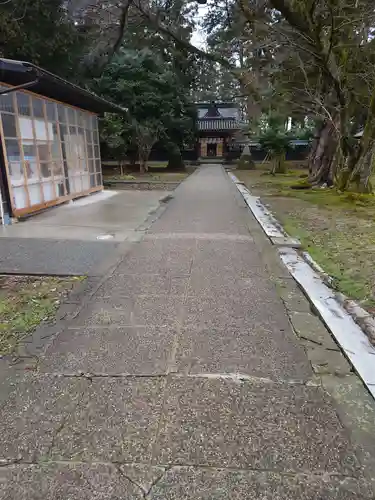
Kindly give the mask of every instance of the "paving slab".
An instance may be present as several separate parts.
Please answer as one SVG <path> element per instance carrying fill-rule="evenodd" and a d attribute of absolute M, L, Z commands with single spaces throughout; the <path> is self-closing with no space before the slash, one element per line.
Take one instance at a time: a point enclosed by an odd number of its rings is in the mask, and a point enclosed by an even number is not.
<path fill-rule="evenodd" d="M 86 500 L 142 500 L 144 496 L 139 488 L 122 474 L 118 470 L 114 465 L 109 464 L 61 463 L 44 463 L 27 465 L 16 465 L 0 469 L 0 500 L 18 499 L 39 500 L 59 500 L 63 499 Z"/>
<path fill-rule="evenodd" d="M 322 476 L 309 474 L 286 475 L 269 472 L 238 471 L 219 469 L 207 469 L 188 467 L 173 467 L 159 480 L 150 493 L 150 500 L 205 500 L 209 499 L 222 500 L 289 500 L 293 499 L 304 500 L 353 500 L 373 498 L 370 490 L 365 481 L 359 481 L 353 478 L 330 476 L 326 475 Z"/>
<path fill-rule="evenodd" d="M 135 192 L 119 193 L 106 191 L 48 210 L 25 221 L 9 226 L 0 227 L 0 273 L 103 276 L 115 262 L 121 244 L 133 238 L 138 228 L 159 205 L 160 200 L 165 196 L 166 192 L 141 193 Z M 110 240 L 97 240 L 104 235 L 109 235 Z"/>
<path fill-rule="evenodd" d="M 104 274 L 108 268 L 102 264 L 111 257 L 116 259 L 118 243 L 91 241 L 79 241 L 73 240 L 67 241 L 36 238 L 10 238 L 1 238 L 0 253 L 0 273 L 23 274 L 79 275 L 90 275 L 94 276 Z"/>
<path fill-rule="evenodd" d="M 32 373 L 9 370 L 7 379 L 0 382 L 0 498 L 116 500 L 160 499 L 167 500 L 202 499 L 249 500 L 348 500 L 373 498 L 370 488 L 375 484 L 372 429 L 375 412 L 373 401 L 356 395 L 360 389 L 352 383 L 354 374 L 316 317 L 312 315 L 306 299 L 275 256 L 274 249 L 262 234 L 221 167 L 213 166 L 200 169 L 181 184 L 159 218 L 130 248 L 121 246 L 121 260 L 104 279 L 93 275 L 85 297 L 71 299 L 82 309 L 64 317 L 42 356 L 38 350 Z M 120 224 L 121 210 L 114 214 Z M 110 203 L 105 214 L 110 216 Z"/>
<path fill-rule="evenodd" d="M 229 373 L 246 375 L 252 377 L 262 377 L 273 380 L 308 381 L 312 376 L 312 370 L 306 362 L 305 350 L 292 337 L 288 337 L 282 332 L 277 332 L 260 328 L 253 330 L 248 330 L 237 327 L 229 327 L 225 329 L 199 330 L 192 330 L 184 329 L 180 332 L 178 346 L 176 354 L 176 369 L 181 373 L 206 374 L 222 374 Z"/>
<path fill-rule="evenodd" d="M 184 241 L 173 239 L 153 240 L 145 240 L 135 246 L 134 251 L 130 253 L 116 269 L 116 274 L 140 274 L 144 273 L 155 274 L 165 274 L 179 276 L 184 276 L 189 275 L 191 269 L 193 256 L 196 248 L 196 240 L 188 239 Z"/>
<path fill-rule="evenodd" d="M 135 326 L 138 324 L 133 321 L 132 312 L 134 308 L 134 298 L 128 297 L 122 297 L 115 299 L 97 297 L 93 296 L 89 303 L 82 309 L 70 327 L 78 328 L 94 326 L 101 327 L 108 327 L 112 325 Z"/>
<path fill-rule="evenodd" d="M 152 444 L 157 431 L 162 407 L 164 380 L 157 378 L 99 378 L 92 379 L 90 386 L 85 392 L 76 408 L 75 412 L 70 413 L 59 432 L 55 437 L 50 453 L 52 460 L 66 460 L 116 462 L 147 462 L 151 459 Z"/>
<path fill-rule="evenodd" d="M 261 289 L 253 288 L 251 293 L 235 296 L 217 295 L 216 297 L 208 296 L 188 296 L 185 302 L 186 314 L 184 325 L 191 330 L 198 329 L 204 329 L 237 327 L 246 330 L 256 331 L 259 328 L 265 328 L 270 330 L 291 332 L 291 327 L 285 314 L 283 314 L 282 305 L 279 300 L 275 297 L 270 296 Z"/>
<path fill-rule="evenodd" d="M 153 295 L 184 295 L 187 287 L 188 281 L 188 277 L 173 276 L 162 274 L 130 274 L 125 275 L 117 273 L 110 277 L 102 284 L 95 296 L 101 296 L 105 297 L 114 296 L 122 296 Z"/>
<path fill-rule="evenodd" d="M 81 373 L 115 375 L 160 375 L 168 373 L 168 365 L 177 332 L 171 328 L 145 327 L 113 327 L 111 328 L 90 328 L 68 329 L 60 333 L 49 347 L 39 363 L 39 370 L 43 372 L 71 374 Z"/>
<path fill-rule="evenodd" d="M 58 377 L 38 376 L 34 373 L 25 376 L 15 384 L 14 389 L 3 403 L 0 409 L 0 453 L 2 459 L 13 459 L 25 461 L 33 461 L 47 459 L 54 441 L 55 436 L 59 431 L 68 415 L 74 413 L 87 382 L 82 380 Z"/>
<path fill-rule="evenodd" d="M 175 379 L 168 385 L 163 417 L 154 457 L 155 463 L 196 465 L 205 466 L 277 470 L 287 472 L 326 472 L 358 476 L 360 467 L 346 434 L 329 400 L 321 389 L 296 385 L 268 384 L 259 385 L 247 383 L 234 384 L 224 380 L 213 380 L 189 378 L 185 380 Z"/>

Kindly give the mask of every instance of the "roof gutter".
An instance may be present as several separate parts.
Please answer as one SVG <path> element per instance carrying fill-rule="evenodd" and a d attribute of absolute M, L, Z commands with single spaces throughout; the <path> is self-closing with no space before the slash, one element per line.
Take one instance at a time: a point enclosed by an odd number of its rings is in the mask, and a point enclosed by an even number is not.
<path fill-rule="evenodd" d="M 39 82 L 41 76 L 39 71 L 35 70 L 36 76 L 36 78 L 32 81 L 27 83 L 12 87 L 10 87 L 6 90 L 0 91 L 0 96 L 3 95 L 7 95 L 15 91 L 29 88 L 35 85 Z"/>

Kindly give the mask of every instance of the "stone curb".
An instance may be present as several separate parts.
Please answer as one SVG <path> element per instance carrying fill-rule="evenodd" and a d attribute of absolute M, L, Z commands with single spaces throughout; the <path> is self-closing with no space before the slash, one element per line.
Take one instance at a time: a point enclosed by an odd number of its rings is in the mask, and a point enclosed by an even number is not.
<path fill-rule="evenodd" d="M 335 292 L 336 299 L 340 304 L 350 315 L 356 323 L 364 332 L 369 338 L 371 342 L 375 345 L 375 318 L 365 310 L 355 301 L 349 298 L 344 294 L 340 292 Z M 334 282 L 333 278 L 326 273 L 314 260 L 307 252 L 303 252 L 302 256 L 307 263 L 319 274 L 325 284 L 334 290 L 333 283 Z"/>
<path fill-rule="evenodd" d="M 333 280 L 314 260 L 308 253 L 295 250 L 292 244 L 285 244 L 279 250 L 280 257 L 295 280 L 302 289 L 311 304 L 334 337 L 371 394 L 375 399 L 375 370 L 369 367 L 374 365 L 372 358 L 375 353 L 375 319 L 355 302 L 333 289 Z M 227 173 L 242 195 L 253 214 L 272 243 L 272 238 L 269 233 L 282 231 L 286 234 L 279 221 L 272 227 L 274 217 L 271 213 L 269 219 L 263 220 L 255 213 L 258 205 L 262 205 L 259 198 L 251 196 L 249 190 L 231 173 Z M 263 205 L 262 212 L 268 212 Z M 304 264 L 306 266 L 305 271 L 301 270 Z M 257 207 L 253 204 L 255 199 Z"/>

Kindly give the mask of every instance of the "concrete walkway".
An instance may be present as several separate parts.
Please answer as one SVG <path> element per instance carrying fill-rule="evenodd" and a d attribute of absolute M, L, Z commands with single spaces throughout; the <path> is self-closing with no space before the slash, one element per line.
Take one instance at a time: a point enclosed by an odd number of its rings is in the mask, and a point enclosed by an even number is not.
<path fill-rule="evenodd" d="M 353 386 L 371 418 L 372 406 L 349 366 L 282 266 L 221 167 L 211 166 L 199 170 L 178 187 L 164 214 L 156 221 L 141 242 L 137 243 L 112 275 L 106 278 L 74 320 L 49 344 L 35 372 L 19 375 L 3 384 L 0 417 L 0 499 L 87 500 L 271 500 L 353 500 L 374 498 L 370 478 L 365 470 L 371 456 L 363 447 L 370 446 L 374 429 L 366 419 L 367 430 L 357 422 L 355 429 L 350 427 L 352 412 L 343 400 Z M 334 353 L 325 364 L 315 361 L 325 353 Z M 340 400 L 330 395 L 344 386 Z"/>
<path fill-rule="evenodd" d="M 166 191 L 137 191 L 119 192 L 106 190 L 45 211 L 26 220 L 10 226 L 0 226 L 0 273 L 21 274 L 77 275 L 102 276 L 107 272 L 110 262 L 121 253 L 124 243 L 138 238 L 137 229 L 142 228 L 150 213 L 157 209 L 161 200 L 170 194 Z"/>

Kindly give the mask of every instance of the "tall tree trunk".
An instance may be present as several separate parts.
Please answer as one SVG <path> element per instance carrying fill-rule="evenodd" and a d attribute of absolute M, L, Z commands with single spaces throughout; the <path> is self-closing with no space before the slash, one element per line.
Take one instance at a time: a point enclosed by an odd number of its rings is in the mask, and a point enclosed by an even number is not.
<path fill-rule="evenodd" d="M 333 183 L 331 166 L 337 147 L 337 136 L 335 123 L 330 122 L 326 122 L 320 131 L 319 137 L 317 138 L 310 155 L 309 166 L 309 181 L 313 184 L 321 184 L 326 183 L 330 185 Z"/>
<path fill-rule="evenodd" d="M 372 192 L 372 185 L 370 181 L 370 177 L 374 170 L 375 148 L 375 87 L 372 94 L 372 95 L 365 126 L 361 140 L 355 152 L 352 162 L 348 169 L 349 173 L 345 187 L 347 188 L 351 182 L 356 184 L 356 187 L 359 192 L 368 193 Z"/>
<path fill-rule="evenodd" d="M 325 125 L 324 123 L 319 126 L 317 126 L 315 132 L 308 158 L 308 167 L 309 175 L 310 177 L 314 170 L 314 161 L 320 141 L 321 136 L 326 124 Z"/>
<path fill-rule="evenodd" d="M 372 193 L 372 184 L 370 179 L 374 168 L 375 150 L 375 141 L 372 141 L 372 143 L 366 152 L 359 161 L 360 164 L 358 176 L 356 180 L 357 187 L 357 191 L 363 193 Z"/>

